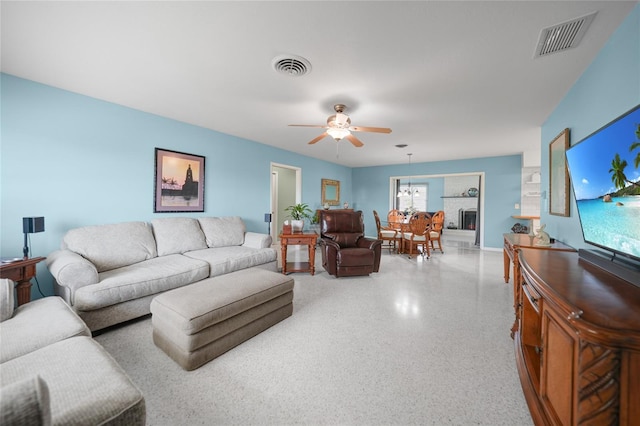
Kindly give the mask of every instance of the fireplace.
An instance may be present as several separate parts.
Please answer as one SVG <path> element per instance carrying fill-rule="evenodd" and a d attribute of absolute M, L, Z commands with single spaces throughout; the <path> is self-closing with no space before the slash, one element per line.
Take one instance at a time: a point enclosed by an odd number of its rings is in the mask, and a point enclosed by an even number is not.
<path fill-rule="evenodd" d="M 463 209 L 462 207 L 459 211 L 458 229 L 471 230 L 476 230 L 476 222 L 477 208 Z"/>

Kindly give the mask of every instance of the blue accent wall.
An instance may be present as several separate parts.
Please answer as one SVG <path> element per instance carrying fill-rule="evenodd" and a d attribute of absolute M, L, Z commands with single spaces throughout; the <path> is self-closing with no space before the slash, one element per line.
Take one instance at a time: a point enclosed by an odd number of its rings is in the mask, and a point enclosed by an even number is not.
<path fill-rule="evenodd" d="M 30 235 L 32 256 L 45 256 L 59 247 L 64 233 L 71 228 L 88 225 L 129 221 L 149 221 L 157 217 L 180 216 L 241 216 L 250 231 L 266 232 L 264 216 L 270 209 L 270 168 L 272 162 L 302 168 L 302 201 L 314 208 L 320 208 L 322 177 L 341 181 L 341 197 L 345 200 L 352 200 L 351 168 L 307 157 L 266 145 L 113 104 L 8 75 L 2 73 L 0 83 L 1 96 L 0 187 L 0 255 L 4 257 L 22 256 L 23 239 L 22 218 L 29 216 L 45 216 L 45 232 Z M 153 213 L 154 193 L 154 153 L 156 147 L 205 156 L 205 213 Z M 38 280 L 44 294 L 52 294 L 52 277 L 42 262 L 38 267 Z M 40 294 L 34 286 L 31 297 L 38 298 Z"/>
<path fill-rule="evenodd" d="M 548 190 L 549 181 L 548 152 L 549 143 L 565 128 L 570 128 L 571 146 L 640 103 L 640 5 L 636 5 L 634 9 L 619 27 L 583 74 L 544 123 L 541 130 L 541 188 Z M 570 217 L 560 217 L 549 214 L 548 197 L 542 200 L 541 211 L 541 222 L 547 225 L 545 230 L 552 236 L 576 248 L 589 247 L 584 243 L 574 196 L 571 191 Z"/>
<path fill-rule="evenodd" d="M 503 246 L 502 234 L 509 231 L 516 221 L 510 216 L 519 214 L 519 210 L 515 210 L 515 204 L 520 202 L 522 157 L 518 155 L 513 156 L 493 157 L 448 161 L 417 163 L 402 165 L 355 168 L 353 172 L 353 183 L 355 207 L 363 211 L 365 218 L 365 228 L 367 235 L 375 235 L 375 222 L 373 218 L 374 209 L 383 217 L 389 209 L 389 187 L 391 177 L 414 175 L 433 175 L 475 173 L 485 172 L 484 212 L 484 247 L 497 249 Z M 429 200 L 433 197 L 439 197 L 436 190 L 432 194 L 430 185 Z M 429 209 L 433 206 L 430 200 Z"/>

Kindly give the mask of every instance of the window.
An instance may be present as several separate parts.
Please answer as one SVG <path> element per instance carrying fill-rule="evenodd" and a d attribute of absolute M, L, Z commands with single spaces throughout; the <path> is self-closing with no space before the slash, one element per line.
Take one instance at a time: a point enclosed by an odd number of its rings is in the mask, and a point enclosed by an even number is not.
<path fill-rule="evenodd" d="M 398 190 L 402 195 L 396 197 L 396 208 L 402 211 L 409 211 L 413 212 L 418 211 L 427 211 L 428 191 L 428 185 L 426 184 L 404 184 L 398 181 Z M 410 188 L 411 194 L 408 192 Z"/>

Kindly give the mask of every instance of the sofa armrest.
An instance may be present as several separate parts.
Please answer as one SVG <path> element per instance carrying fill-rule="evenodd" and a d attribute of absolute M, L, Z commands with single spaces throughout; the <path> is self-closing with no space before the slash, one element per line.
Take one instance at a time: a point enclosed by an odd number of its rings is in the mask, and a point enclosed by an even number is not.
<path fill-rule="evenodd" d="M 0 424 L 8 426 L 17 425 L 42 425 L 47 426 L 51 425 L 51 414 L 49 398 L 49 391 L 45 382 L 41 377 L 36 375 L 24 380 L 3 386 L 0 392 Z"/>
<path fill-rule="evenodd" d="M 13 316 L 15 307 L 15 288 L 14 283 L 11 279 L 2 278 L 0 281 L 0 322 L 10 319 Z"/>
<path fill-rule="evenodd" d="M 271 247 L 272 243 L 272 237 L 266 234 L 251 232 L 246 232 L 245 235 L 244 242 L 242 245 L 247 247 L 259 249 L 262 248 L 267 248 Z"/>
<path fill-rule="evenodd" d="M 84 286 L 98 283 L 99 279 L 96 267 L 89 261 L 75 252 L 63 249 L 55 251 L 47 256 L 46 263 L 49 270 L 55 279 L 58 285 L 70 288 L 72 294 L 79 288 Z"/>

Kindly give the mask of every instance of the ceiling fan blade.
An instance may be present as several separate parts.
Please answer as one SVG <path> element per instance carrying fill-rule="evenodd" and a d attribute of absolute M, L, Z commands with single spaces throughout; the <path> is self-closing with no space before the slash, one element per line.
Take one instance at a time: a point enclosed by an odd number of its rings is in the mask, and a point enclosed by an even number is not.
<path fill-rule="evenodd" d="M 295 124 L 291 124 L 287 126 L 296 127 L 305 127 L 322 128 L 328 128 L 328 126 L 324 125 L 307 125 Z"/>
<path fill-rule="evenodd" d="M 386 133 L 390 133 L 393 131 L 389 128 L 373 127 L 355 126 L 351 126 L 349 130 L 354 131 L 367 132 Z"/>
<path fill-rule="evenodd" d="M 354 136 L 350 134 L 344 137 L 351 142 L 355 147 L 362 147 L 364 144 L 359 139 Z"/>
<path fill-rule="evenodd" d="M 329 136 L 326 132 L 324 133 L 307 143 L 309 144 L 314 144 L 326 137 Z"/>

